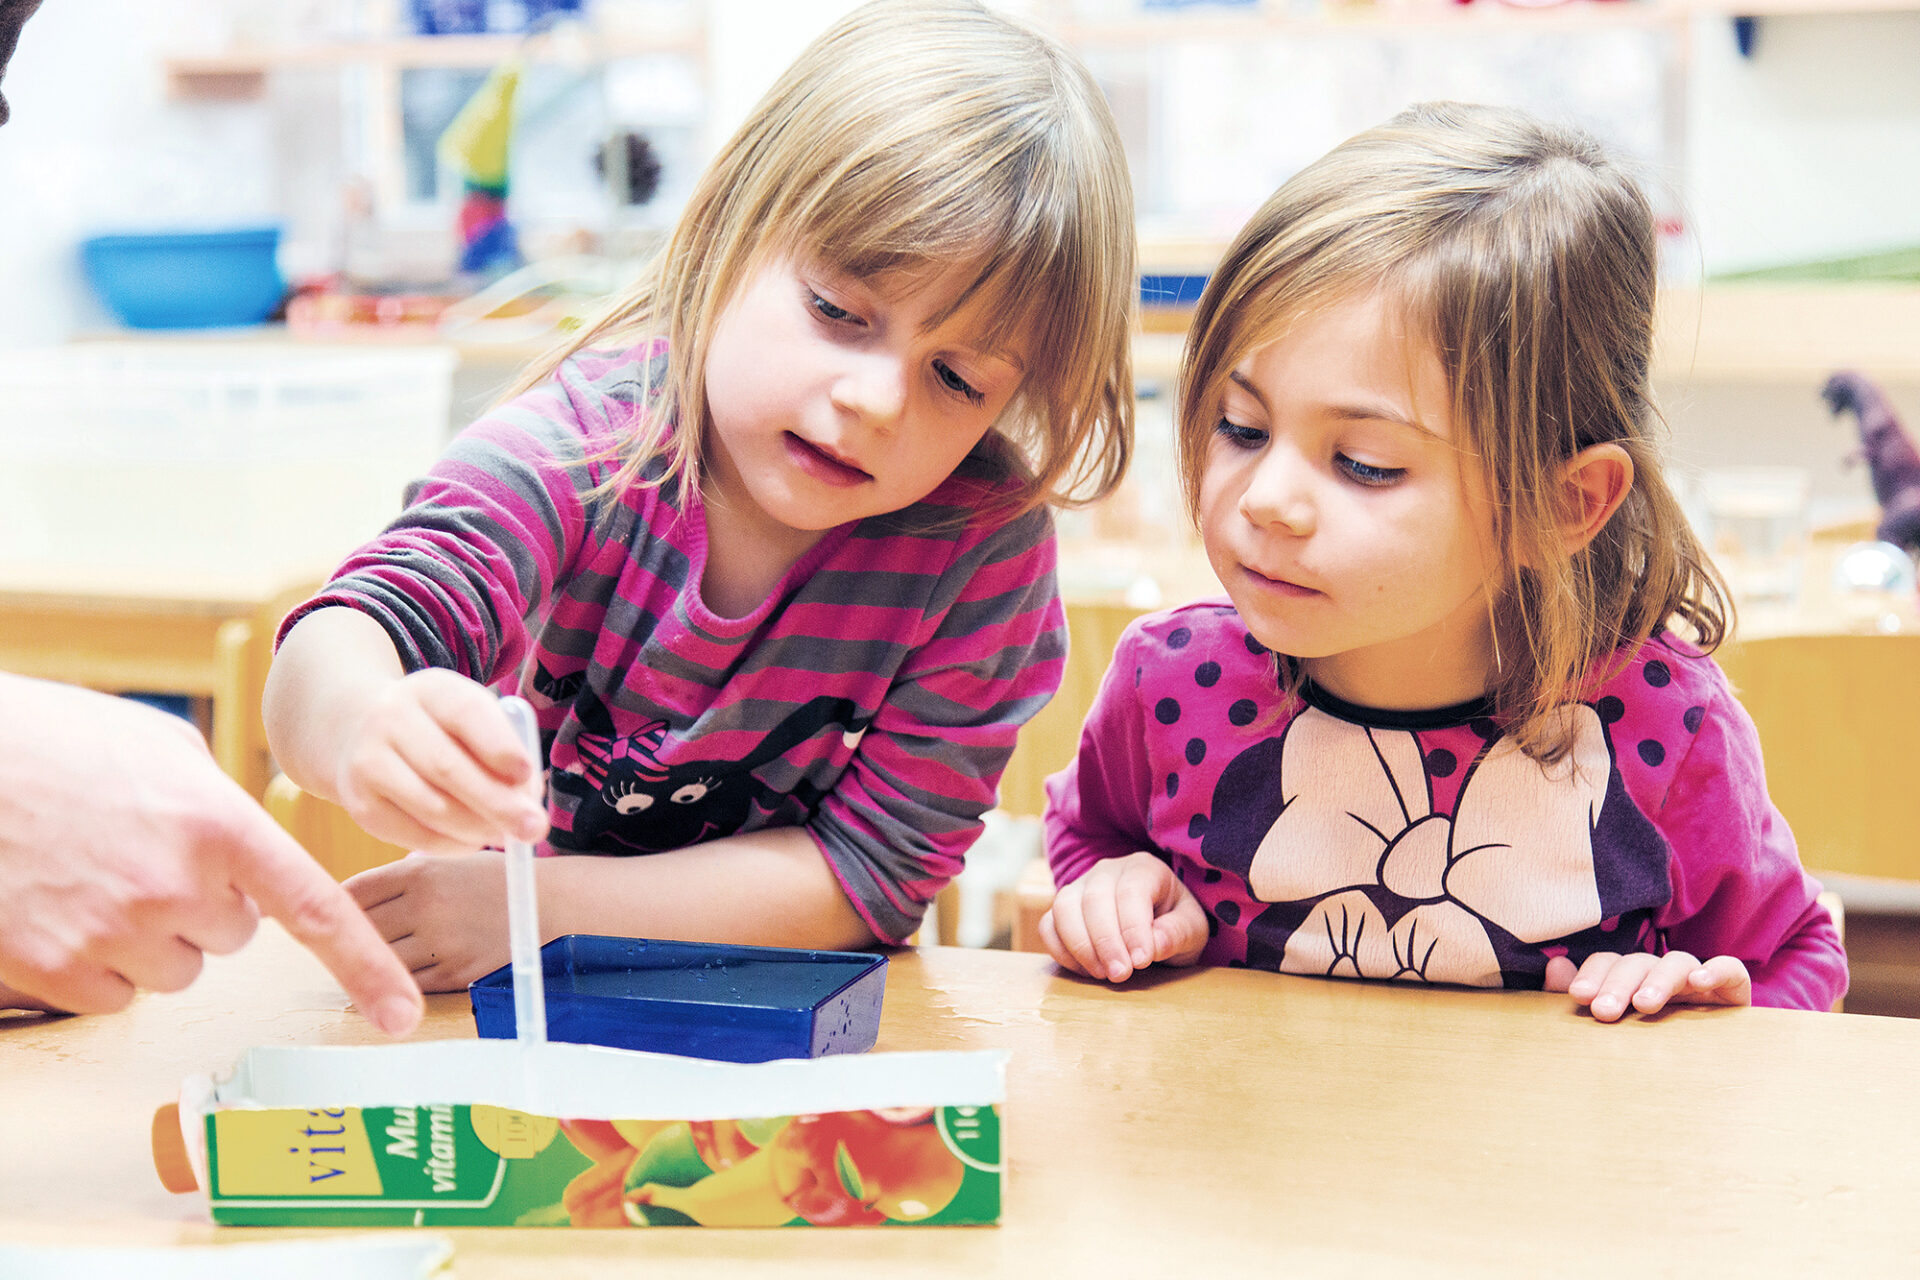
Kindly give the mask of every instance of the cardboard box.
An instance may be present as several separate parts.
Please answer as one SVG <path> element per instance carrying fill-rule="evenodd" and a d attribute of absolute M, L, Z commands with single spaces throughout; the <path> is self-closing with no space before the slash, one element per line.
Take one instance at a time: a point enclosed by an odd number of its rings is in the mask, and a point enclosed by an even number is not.
<path fill-rule="evenodd" d="M 239 1226 L 953 1225 L 998 1222 L 1002 1187 L 1000 1123 L 1005 1053 L 896 1053 L 737 1064 L 569 1044 L 479 1040 L 364 1047 L 253 1049 L 226 1078 L 187 1081 L 175 1126 L 217 1223 Z M 156 1157 L 172 1136 L 156 1124 Z"/>

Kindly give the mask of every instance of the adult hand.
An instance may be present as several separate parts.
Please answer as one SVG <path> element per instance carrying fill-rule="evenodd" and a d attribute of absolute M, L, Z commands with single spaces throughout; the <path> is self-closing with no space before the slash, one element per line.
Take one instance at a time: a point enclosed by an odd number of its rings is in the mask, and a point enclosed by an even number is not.
<path fill-rule="evenodd" d="M 1040 920 L 1039 933 L 1050 955 L 1065 969 L 1116 983 L 1153 964 L 1190 965 L 1197 961 L 1209 937 L 1204 909 L 1163 860 L 1149 851 L 1101 861 L 1057 893 L 1052 907 Z"/>
<path fill-rule="evenodd" d="M 261 911 L 279 920 L 329 968 L 372 1022 L 390 1035 L 405 1035 L 418 1024 L 423 1000 L 404 967 L 341 887 L 237 785 L 218 769 L 200 736 L 180 719 L 132 702 L 57 684 L 0 674 L 0 897 L 9 915 L 0 932 L 0 987 L 12 988 L 14 1003 L 102 1013 L 124 1007 L 139 988 L 170 992 L 187 987 L 200 972 L 204 954 L 232 953 L 250 940 Z"/>
<path fill-rule="evenodd" d="M 1545 990 L 1569 992 L 1577 1004 L 1588 1008 L 1596 1021 L 1613 1022 L 1632 1010 L 1647 1016 L 1658 1012 L 1671 1003 L 1712 1004 L 1743 1007 L 1751 1004 L 1751 979 L 1743 962 L 1733 956 L 1717 956 L 1703 962 L 1690 953 L 1675 951 L 1664 955 L 1595 953 L 1576 969 L 1571 959 L 1558 955 L 1549 961 L 1544 980 Z"/>

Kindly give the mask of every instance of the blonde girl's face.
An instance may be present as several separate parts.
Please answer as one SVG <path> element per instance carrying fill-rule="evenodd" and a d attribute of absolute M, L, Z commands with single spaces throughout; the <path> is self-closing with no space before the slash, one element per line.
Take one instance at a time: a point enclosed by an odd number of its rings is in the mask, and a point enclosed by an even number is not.
<path fill-rule="evenodd" d="M 794 258 L 770 262 L 742 283 L 716 323 L 704 370 L 710 423 L 706 453 L 709 479 L 746 536 L 762 536 L 774 550 L 843 523 L 906 508 L 931 494 L 984 437 L 1021 386 L 1024 364 L 1018 350 L 988 350 L 979 340 L 981 310 L 978 302 L 936 323 L 978 273 L 973 262 L 874 279 L 853 278 Z"/>
<path fill-rule="evenodd" d="M 1200 529 L 1212 565 L 1253 636 L 1269 648 L 1302 660 L 1308 676 L 1338 697 L 1369 707 L 1413 710 L 1451 705 L 1486 693 L 1493 665 L 1489 602 L 1502 577 L 1492 546 L 1491 517 L 1479 466 L 1456 448 L 1446 375 L 1430 345 L 1409 339 L 1397 304 L 1382 294 L 1359 294 L 1313 314 L 1234 368 L 1205 450 L 1200 493 Z"/>

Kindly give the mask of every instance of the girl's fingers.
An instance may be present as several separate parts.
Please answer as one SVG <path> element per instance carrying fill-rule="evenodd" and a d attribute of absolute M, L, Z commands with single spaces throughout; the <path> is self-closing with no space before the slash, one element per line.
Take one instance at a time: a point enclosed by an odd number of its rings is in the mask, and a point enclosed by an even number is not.
<path fill-rule="evenodd" d="M 1702 963 L 1688 975 L 1688 989 L 1690 994 L 1708 1001 L 1734 1005 L 1751 1005 L 1751 977 L 1743 962 L 1733 956 L 1716 956 Z"/>
<path fill-rule="evenodd" d="M 425 826 L 384 796 L 369 795 L 357 798 L 351 807 L 352 816 L 361 827 L 377 838 L 410 851 L 438 854 L 468 852 L 474 847 L 455 840 Z"/>
<path fill-rule="evenodd" d="M 1076 970 L 1090 977 L 1103 975 L 1088 938 L 1082 907 L 1085 892 L 1084 887 L 1077 884 L 1063 891 L 1057 896 L 1051 913 L 1056 934 L 1062 948 L 1071 959 Z"/>
<path fill-rule="evenodd" d="M 1690 975 L 1701 966 L 1697 958 L 1686 952 L 1670 952 L 1656 960 L 1632 996 L 1632 1006 L 1644 1015 L 1661 1011 L 1678 993 L 1687 989 Z"/>
<path fill-rule="evenodd" d="M 1109 877 L 1101 876 L 1098 883 L 1090 883 L 1080 899 L 1080 909 L 1084 922 L 1092 960 L 1089 973 L 1112 982 L 1124 981 L 1133 971 L 1122 936 L 1115 882 Z"/>
<path fill-rule="evenodd" d="M 1577 972 L 1577 968 L 1571 959 L 1564 955 L 1550 957 L 1543 978 L 1543 990 L 1549 992 L 1564 993 L 1569 991 Z"/>
<path fill-rule="evenodd" d="M 509 834 L 518 834 L 535 807 L 519 783 L 508 784 L 484 772 L 456 741 L 435 725 L 429 733 L 394 743 L 395 768 L 384 769 L 374 788 L 429 828 L 472 849 L 502 843 Z"/>
<path fill-rule="evenodd" d="M 456 796 L 429 783 L 402 757 L 394 753 L 371 767 L 362 776 L 362 787 L 356 798 L 355 815 L 366 828 L 403 847 L 437 853 L 466 853 L 501 841 L 505 828 L 501 820 L 484 815 Z"/>
<path fill-rule="evenodd" d="M 517 787 L 538 771 L 536 762 L 529 759 L 514 727 L 492 693 L 476 683 L 459 677 L 453 680 L 438 680 L 422 683 L 420 703 L 451 738 L 463 748 L 463 755 L 508 787 Z"/>
<path fill-rule="evenodd" d="M 1587 1004 L 1599 992 L 1607 974 L 1620 957 L 1617 953 L 1603 952 L 1590 955 L 1579 967 L 1568 983 L 1567 991 L 1578 1003 Z"/>
<path fill-rule="evenodd" d="M 1068 949 L 1062 944 L 1054 922 L 1054 911 L 1050 909 L 1041 918 L 1038 929 L 1043 945 L 1057 965 L 1072 972 L 1084 974 L 1078 962 Z"/>
<path fill-rule="evenodd" d="M 1159 896 L 1149 877 L 1134 875 L 1123 877 L 1116 887 L 1116 904 L 1120 933 L 1119 941 L 1130 970 L 1145 969 L 1155 961 L 1157 949 L 1155 928 Z"/>
<path fill-rule="evenodd" d="M 1644 953 L 1635 953 L 1615 958 L 1591 1000 L 1587 1002 L 1592 1015 L 1598 1020 L 1612 1022 L 1625 1014 L 1642 982 L 1657 962 L 1656 958 Z"/>
<path fill-rule="evenodd" d="M 1154 922 L 1155 962 L 1184 967 L 1197 962 L 1209 938 L 1206 914 L 1195 898 L 1188 894 Z"/>

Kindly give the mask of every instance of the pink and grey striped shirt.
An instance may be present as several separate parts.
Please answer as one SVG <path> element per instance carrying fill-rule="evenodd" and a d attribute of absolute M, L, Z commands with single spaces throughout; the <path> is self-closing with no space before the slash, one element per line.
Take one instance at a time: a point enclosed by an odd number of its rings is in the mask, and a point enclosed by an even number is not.
<path fill-rule="evenodd" d="M 385 627 L 409 671 L 435 665 L 528 697 L 538 711 L 550 765 L 551 853 L 647 854 L 768 827 L 805 826 L 855 907 L 879 938 L 898 942 L 914 930 L 933 895 L 959 871 L 1022 725 L 1047 702 L 1060 682 L 1067 644 L 1048 512 L 997 517 L 982 499 L 1010 492 L 1015 474 L 1004 443 L 993 433 L 929 498 L 906 510 L 830 529 L 749 616 L 722 619 L 707 609 L 699 594 L 707 533 L 698 491 L 636 484 L 614 499 L 591 492 L 618 468 L 607 447 L 642 411 L 641 351 L 577 355 L 550 380 L 469 427 L 410 494 L 402 516 L 348 559 L 322 593 L 287 619 L 330 604 L 360 608 Z"/>

